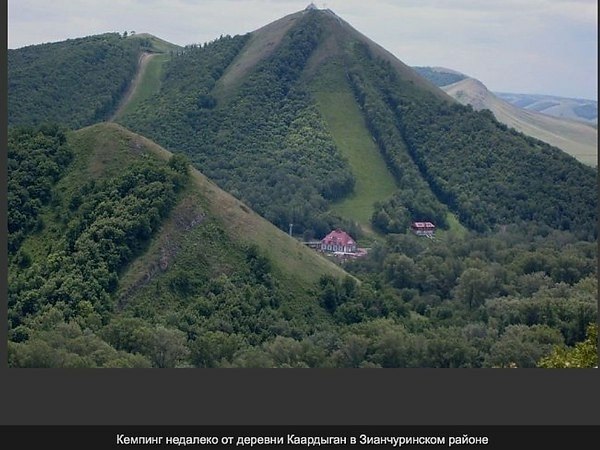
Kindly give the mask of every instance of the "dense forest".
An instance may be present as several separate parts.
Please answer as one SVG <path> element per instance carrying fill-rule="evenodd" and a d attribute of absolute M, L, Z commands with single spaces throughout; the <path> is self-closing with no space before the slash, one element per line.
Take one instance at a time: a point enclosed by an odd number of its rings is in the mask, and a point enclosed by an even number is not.
<path fill-rule="evenodd" d="M 10 94 L 8 98 L 8 125 L 38 125 L 44 123 L 60 123 L 76 128 L 107 119 L 115 109 L 134 76 L 137 68 L 139 57 L 143 51 L 152 51 L 152 43 L 147 39 L 136 39 L 126 38 L 116 32 L 53 43 L 25 47 L 15 50 L 8 49 L 8 87 Z"/>
<path fill-rule="evenodd" d="M 588 167 L 556 148 L 515 131 L 496 121 L 489 111 L 476 112 L 468 106 L 443 102 L 426 92 L 411 89 L 411 83 L 400 79 L 389 63 L 373 56 L 365 45 L 358 44 L 354 47 L 357 63 L 348 73 L 359 100 L 367 111 L 373 109 L 379 113 L 379 123 L 389 135 L 399 134 L 396 139 L 404 142 L 413 160 L 437 197 L 457 214 L 461 222 L 472 230 L 485 231 L 501 225 L 531 221 L 552 228 L 572 231 L 583 239 L 595 239 L 597 235 L 597 172 L 592 168 Z M 376 91 L 389 109 L 388 110 L 370 96 L 372 91 Z M 389 124 L 389 110 L 392 114 L 394 122 Z"/>
<path fill-rule="evenodd" d="M 240 199 L 280 228 L 287 229 L 292 222 L 296 232 L 323 236 L 334 227 L 345 223 L 327 212 L 329 201 L 341 198 L 352 190 L 354 180 L 346 162 L 339 152 L 307 92 L 297 82 L 309 57 L 319 42 L 320 26 L 315 17 L 308 15 L 301 27 L 293 29 L 269 59 L 261 62 L 248 76 L 236 91 L 219 99 L 212 95 L 216 82 L 247 40 L 248 36 L 224 37 L 203 46 L 191 46 L 167 64 L 160 94 L 150 99 L 136 111 L 122 119 L 123 125 L 152 138 L 167 148 L 186 152 L 194 164 L 223 188 Z"/>
<path fill-rule="evenodd" d="M 222 85 L 223 77 L 252 45 L 253 35 L 229 36 L 165 53 L 159 86 L 114 123 L 100 123 L 113 112 L 134 75 L 140 53 L 153 49 L 151 40 L 126 38 L 115 33 L 9 51 L 8 205 L 9 209 L 9 364 L 14 367 L 542 367 L 588 367 L 597 365 L 597 173 L 559 150 L 502 126 L 489 112 L 475 112 L 420 85 L 340 21 L 318 10 L 301 13 L 267 58 L 260 59 L 232 85 Z M 315 81 L 328 58 L 337 63 L 372 147 L 393 179 L 395 193 L 375 203 L 368 231 L 333 213 L 331 206 L 353 194 L 356 178 L 316 100 L 314 86 L 326 89 L 328 83 Z M 340 225 L 369 249 L 367 257 L 341 262 L 316 253 L 286 234 L 290 222 L 300 239 L 319 238 Z M 438 227 L 434 238 L 415 237 L 408 229 L 413 220 L 433 221 Z"/>

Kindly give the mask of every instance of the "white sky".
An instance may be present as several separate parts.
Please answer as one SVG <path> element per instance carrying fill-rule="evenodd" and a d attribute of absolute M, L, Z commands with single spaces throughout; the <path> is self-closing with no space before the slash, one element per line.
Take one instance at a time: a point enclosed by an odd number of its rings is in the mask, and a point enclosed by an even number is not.
<path fill-rule="evenodd" d="M 491 90 L 517 93 L 546 94 L 597 100 L 598 60 L 597 0 L 319 0 L 314 2 L 319 8 L 328 7 L 361 32 L 391 52 L 408 65 L 441 66 L 457 70 L 480 80 Z M 311 0 L 75 0 L 8 0 L 8 47 L 13 48 L 114 31 L 148 32 L 166 40 L 181 45 L 209 41 L 223 34 L 244 34 L 283 16 L 305 8 Z"/>

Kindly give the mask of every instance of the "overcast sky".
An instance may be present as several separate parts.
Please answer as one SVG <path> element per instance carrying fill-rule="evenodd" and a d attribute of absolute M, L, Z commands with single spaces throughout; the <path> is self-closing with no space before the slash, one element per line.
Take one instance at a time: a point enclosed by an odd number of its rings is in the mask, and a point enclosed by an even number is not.
<path fill-rule="evenodd" d="M 328 0 L 314 2 L 318 8 L 328 7 L 361 32 L 390 51 L 405 63 L 411 65 L 442 66 L 457 70 L 480 80 L 494 91 L 553 95 L 597 100 L 598 61 L 597 0 Z M 38 0 L 8 0 L 8 48 L 13 48 L 113 31 L 147 32 L 179 45 L 209 41 L 223 34 L 242 34 L 256 29 L 272 21 L 306 7 L 310 0 Z"/>

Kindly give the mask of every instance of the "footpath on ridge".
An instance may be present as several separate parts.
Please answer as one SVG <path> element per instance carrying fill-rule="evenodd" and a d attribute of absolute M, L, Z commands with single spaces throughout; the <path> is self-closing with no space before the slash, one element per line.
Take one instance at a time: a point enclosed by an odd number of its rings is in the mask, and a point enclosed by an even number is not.
<path fill-rule="evenodd" d="M 115 121 L 122 113 L 133 97 L 140 84 L 143 77 L 148 64 L 150 60 L 160 53 L 143 52 L 140 56 L 138 63 L 138 68 L 135 76 L 123 97 L 116 111 L 111 117 L 108 121 Z"/>

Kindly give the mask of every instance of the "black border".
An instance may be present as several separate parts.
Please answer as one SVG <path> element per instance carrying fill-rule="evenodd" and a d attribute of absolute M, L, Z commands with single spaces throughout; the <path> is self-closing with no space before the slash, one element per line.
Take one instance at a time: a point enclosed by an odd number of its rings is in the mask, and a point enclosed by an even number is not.
<path fill-rule="evenodd" d="M 0 248 L 0 341 L 0 425 L 305 425 L 600 425 L 596 403 L 600 393 L 599 371 L 595 369 L 275 369 L 22 369 L 7 369 L 6 352 L 7 344 L 6 165 L 6 91 L 6 45 L 1 50 L 2 107 L 0 113 L 3 152 L 0 158 Z M 2 26 L 6 27 L 7 3 L 4 2 Z M 3 28 L 2 39 L 7 43 L 7 28 Z"/>
<path fill-rule="evenodd" d="M 0 134 L 0 176 L 0 373 L 7 368 L 8 326 L 7 303 L 7 289 L 8 267 L 7 254 L 7 208 L 8 204 L 7 199 L 7 95 L 8 88 L 7 71 L 7 40 L 8 35 L 7 16 L 8 2 L 4 2 L 0 15 L 0 36 L 3 44 L 0 50 L 0 92 L 2 93 L 0 111 L 0 126 L 2 131 Z M 2 379 L 0 375 L 0 386 Z"/>

